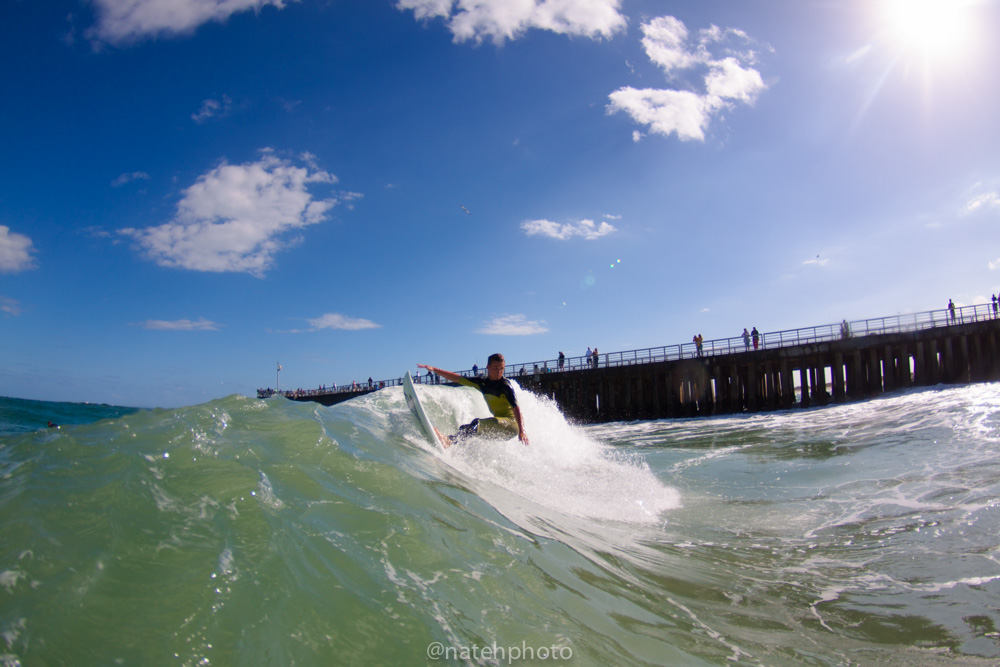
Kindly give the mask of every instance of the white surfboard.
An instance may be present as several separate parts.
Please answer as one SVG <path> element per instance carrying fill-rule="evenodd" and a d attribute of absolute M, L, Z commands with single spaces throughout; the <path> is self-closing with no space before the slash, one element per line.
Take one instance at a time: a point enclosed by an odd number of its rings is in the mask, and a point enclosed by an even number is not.
<path fill-rule="evenodd" d="M 430 420 L 425 410 L 421 404 L 417 396 L 410 373 L 407 371 L 403 379 L 403 385 L 404 395 L 411 410 L 415 413 L 428 437 L 434 442 L 440 444 L 445 448 L 450 446 L 450 441 L 438 431 Z"/>

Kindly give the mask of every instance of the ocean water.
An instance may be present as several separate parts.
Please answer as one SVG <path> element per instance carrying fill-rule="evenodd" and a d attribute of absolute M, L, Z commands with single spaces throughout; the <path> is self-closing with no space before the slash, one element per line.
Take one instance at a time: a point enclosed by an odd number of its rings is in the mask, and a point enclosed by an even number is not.
<path fill-rule="evenodd" d="M 577 426 L 566 422 L 553 404 L 520 391 L 531 444 L 475 442 L 443 452 L 424 438 L 398 387 L 334 406 L 235 396 L 188 408 L 103 414 L 52 430 L 30 415 L 18 424 L 16 402 L 2 398 L 5 435 L 0 436 L 0 665 L 289 665 L 494 664 L 651 665 L 994 665 L 1000 656 L 1000 388 L 993 384 L 909 392 L 863 403 L 812 410 L 707 419 Z M 421 385 L 422 400 L 443 431 L 486 412 L 481 398 L 470 389 Z M 62 414 L 79 408 L 42 403 L 38 413 Z"/>
<path fill-rule="evenodd" d="M 137 409 L 103 404 L 75 403 L 56 403 L 22 399 L 0 397 L 0 436 L 33 431 L 52 425 L 56 426 L 84 424 L 134 413 Z"/>

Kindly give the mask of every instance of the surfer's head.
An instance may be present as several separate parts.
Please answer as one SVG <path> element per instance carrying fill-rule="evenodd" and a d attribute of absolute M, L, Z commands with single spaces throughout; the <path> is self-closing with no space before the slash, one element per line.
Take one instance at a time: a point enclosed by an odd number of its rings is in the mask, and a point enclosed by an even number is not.
<path fill-rule="evenodd" d="M 496 353 L 489 356 L 488 361 L 487 370 L 489 378 L 495 380 L 502 378 L 505 370 L 505 360 L 503 355 L 499 353 Z"/>

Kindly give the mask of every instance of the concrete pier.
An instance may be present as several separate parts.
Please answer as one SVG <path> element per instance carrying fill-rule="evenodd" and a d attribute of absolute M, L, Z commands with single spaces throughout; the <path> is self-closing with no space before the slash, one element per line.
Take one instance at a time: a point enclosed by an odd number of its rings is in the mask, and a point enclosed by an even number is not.
<path fill-rule="evenodd" d="M 586 423 L 674 418 L 788 409 L 868 399 L 887 392 L 910 387 L 1000 380 L 1000 320 L 989 320 L 931 328 L 918 331 L 869 335 L 830 341 L 674 360 L 534 375 L 518 378 L 521 386 L 552 398 L 569 418 Z"/>
<path fill-rule="evenodd" d="M 508 364 L 506 372 L 524 388 L 552 398 L 569 418 L 582 423 L 642 420 L 743 413 L 807 407 L 862 400 L 909 387 L 995 381 L 1000 379 L 1000 314 L 995 303 L 765 333 L 752 345 L 743 336 L 705 341 L 700 347 L 692 343 L 582 357 L 543 360 L 526 364 Z M 281 392 L 289 399 L 331 405 L 402 382 L 399 378 L 332 392 L 323 390 Z M 264 399 L 275 392 L 260 389 L 257 396 Z"/>

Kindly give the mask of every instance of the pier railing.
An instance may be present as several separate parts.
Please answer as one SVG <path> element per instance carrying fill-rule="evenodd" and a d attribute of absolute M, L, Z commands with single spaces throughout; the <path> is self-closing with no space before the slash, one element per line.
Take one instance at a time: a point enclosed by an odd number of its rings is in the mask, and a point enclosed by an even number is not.
<path fill-rule="evenodd" d="M 779 331 L 761 333 L 755 338 L 751 333 L 746 339 L 742 334 L 732 337 L 702 341 L 701 351 L 695 342 L 617 352 L 600 353 L 596 356 L 567 357 L 560 368 L 559 359 L 546 359 L 525 364 L 507 364 L 507 377 L 534 374 L 536 366 L 541 373 L 602 368 L 668 361 L 812 344 L 862 336 L 906 332 L 997 318 L 998 313 L 993 303 L 914 313 L 859 320 Z"/>
<path fill-rule="evenodd" d="M 507 364 L 505 376 L 514 378 L 542 373 L 575 371 L 669 361 L 812 344 L 863 336 L 916 331 L 958 324 L 982 321 L 999 317 L 996 303 L 983 304 L 852 321 L 764 333 L 746 338 L 742 335 L 703 341 L 700 347 L 694 342 L 631 350 L 570 357 L 545 359 L 526 363 Z M 275 393 L 296 397 L 335 393 L 353 393 L 401 384 L 401 377 L 376 382 L 351 384 L 329 388 L 272 392 L 258 389 L 258 397 Z M 460 375 L 468 377 L 486 372 L 482 369 L 459 371 Z M 424 376 L 417 377 L 418 382 L 437 382 L 437 378 Z"/>

